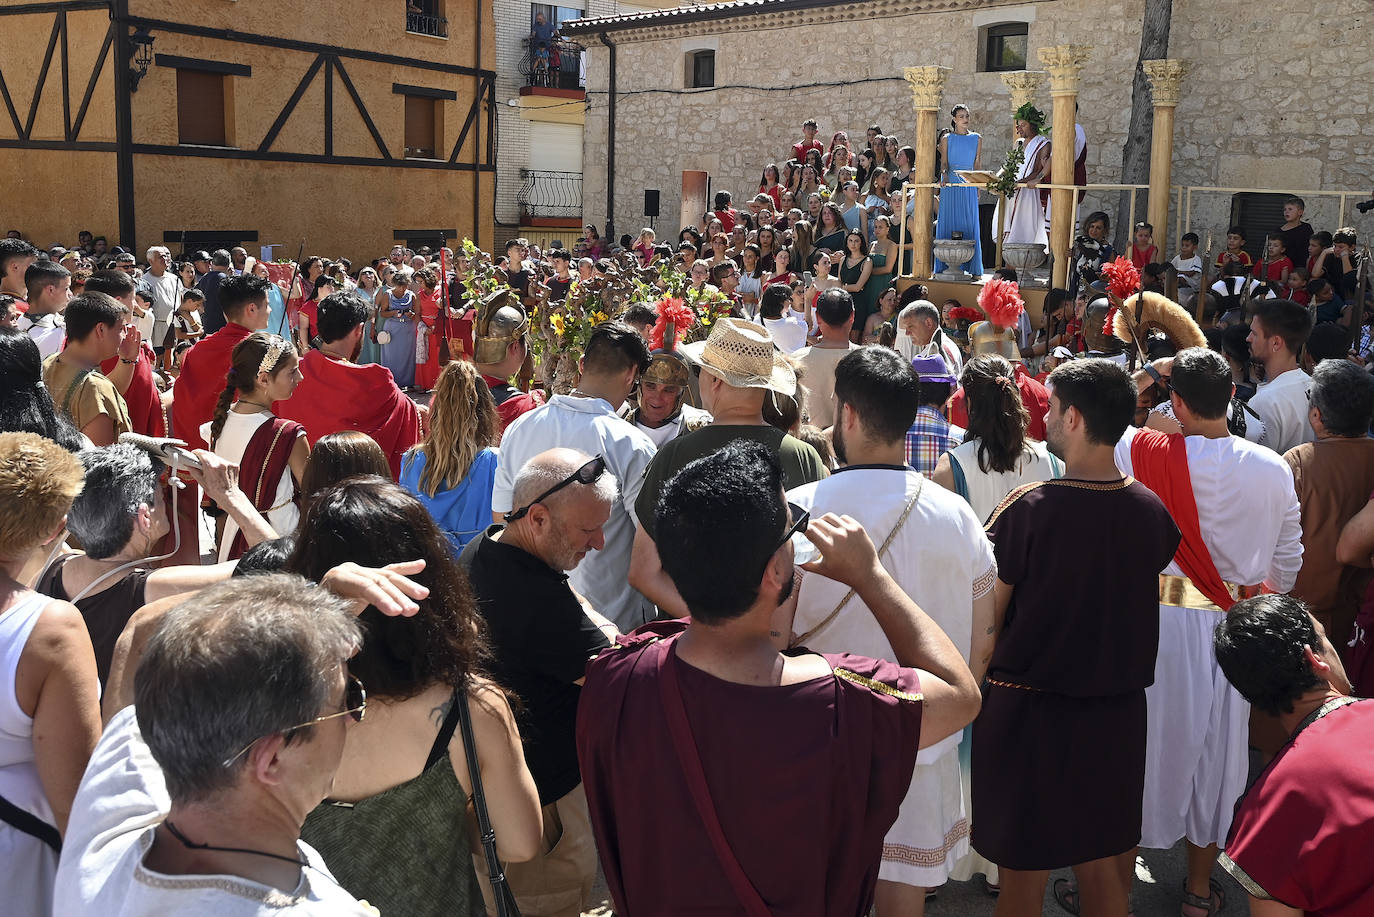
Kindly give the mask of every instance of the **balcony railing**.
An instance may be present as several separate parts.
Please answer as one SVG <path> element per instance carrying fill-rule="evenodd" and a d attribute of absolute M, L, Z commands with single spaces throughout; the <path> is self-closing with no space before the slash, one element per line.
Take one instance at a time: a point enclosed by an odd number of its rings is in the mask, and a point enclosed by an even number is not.
<path fill-rule="evenodd" d="M 430 14 L 421 10 L 408 9 L 406 15 L 406 32 L 442 38 L 447 38 L 447 18 Z"/>
<path fill-rule="evenodd" d="M 533 38 L 526 38 L 521 70 L 526 86 L 576 90 L 585 89 L 585 79 L 582 58 L 585 49 L 582 45 L 562 39 L 556 39 L 546 48 L 536 48 Z"/>
<path fill-rule="evenodd" d="M 521 186 L 517 195 L 522 220 L 542 218 L 561 218 L 580 219 L 582 212 L 582 173 L 577 173 L 521 169 Z"/>

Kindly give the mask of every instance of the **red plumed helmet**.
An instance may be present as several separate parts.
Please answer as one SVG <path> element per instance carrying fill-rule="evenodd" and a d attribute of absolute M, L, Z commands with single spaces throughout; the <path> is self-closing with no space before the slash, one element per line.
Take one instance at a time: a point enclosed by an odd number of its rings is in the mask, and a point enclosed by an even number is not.
<path fill-rule="evenodd" d="M 1106 278 L 1109 294 L 1118 301 L 1122 301 L 1138 292 L 1140 288 L 1141 276 L 1139 271 L 1129 259 L 1119 255 L 1115 260 L 1102 267 L 1102 275 Z"/>
<path fill-rule="evenodd" d="M 663 298 L 655 306 L 658 317 L 650 333 L 650 350 L 674 350 L 679 340 L 683 337 L 696 321 L 696 312 L 680 298 Z"/>
<path fill-rule="evenodd" d="M 1018 286 L 1014 281 L 996 278 L 986 282 L 978 298 L 978 304 L 993 325 L 1004 328 L 1015 328 L 1025 308 L 1025 304 L 1019 292 Z"/>

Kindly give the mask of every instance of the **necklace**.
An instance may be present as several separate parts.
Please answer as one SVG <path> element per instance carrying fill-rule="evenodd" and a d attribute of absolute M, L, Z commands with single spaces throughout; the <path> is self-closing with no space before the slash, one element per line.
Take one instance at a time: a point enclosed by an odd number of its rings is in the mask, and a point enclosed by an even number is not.
<path fill-rule="evenodd" d="M 193 842 L 180 832 L 170 820 L 165 820 L 163 824 L 176 840 L 188 849 L 256 855 L 292 863 L 300 867 L 309 865 L 302 859 L 249 848 L 227 847 Z"/>
<path fill-rule="evenodd" d="M 243 398 L 239 398 L 237 404 L 249 405 L 260 408 L 265 411 L 271 412 L 271 406 L 248 400 Z"/>

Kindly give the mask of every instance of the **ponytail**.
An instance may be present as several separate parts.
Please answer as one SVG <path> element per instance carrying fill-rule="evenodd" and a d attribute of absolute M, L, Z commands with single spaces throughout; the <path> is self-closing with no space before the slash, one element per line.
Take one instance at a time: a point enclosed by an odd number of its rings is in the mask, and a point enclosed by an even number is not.
<path fill-rule="evenodd" d="M 229 372 L 227 385 L 218 398 L 212 417 L 209 441 L 209 446 L 212 450 L 223 429 L 237 389 L 233 381 L 235 373 L 232 367 Z"/>
<path fill-rule="evenodd" d="M 969 422 L 966 441 L 976 439 L 979 443 L 977 454 L 980 471 L 1003 473 L 1014 471 L 1024 451 L 1029 415 L 1021 399 L 1013 369 L 1006 359 L 997 355 L 979 355 L 968 362 L 960 378 L 964 388 Z"/>

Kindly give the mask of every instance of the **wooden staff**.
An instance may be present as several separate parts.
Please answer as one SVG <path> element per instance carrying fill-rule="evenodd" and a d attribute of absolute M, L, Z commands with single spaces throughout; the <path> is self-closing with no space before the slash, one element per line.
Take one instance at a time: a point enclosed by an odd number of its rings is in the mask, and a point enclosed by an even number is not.
<path fill-rule="evenodd" d="M 1213 244 L 1213 236 L 1209 233 L 1207 237 L 1206 248 L 1201 264 L 1198 290 L 1195 303 L 1195 311 L 1196 319 L 1201 325 L 1204 310 L 1205 296 L 1210 295 L 1210 278 L 1209 274 Z"/>
<path fill-rule="evenodd" d="M 303 238 L 298 252 L 298 256 L 294 263 L 292 276 L 283 298 L 283 310 L 278 322 L 277 335 L 285 337 L 282 332 L 286 316 L 289 311 L 289 304 L 292 290 L 295 285 L 299 272 L 300 261 L 303 256 L 305 242 Z M 291 331 L 293 336 L 295 332 L 294 327 Z"/>
<path fill-rule="evenodd" d="M 1241 303 L 1243 311 L 1243 316 L 1248 313 L 1248 306 L 1253 294 L 1254 284 L 1251 282 L 1252 278 L 1247 277 L 1244 291 L 1242 295 Z M 1267 278 L 1268 250 L 1269 235 L 1266 233 L 1261 263 L 1260 261 L 1258 276 L 1261 278 Z M 1267 279 L 1263 281 L 1267 286 Z"/>
<path fill-rule="evenodd" d="M 440 254 L 440 283 L 441 289 L 439 322 L 436 331 L 440 336 L 437 352 L 438 360 L 441 368 L 452 360 L 449 344 L 449 286 L 447 249 L 441 245 Z"/>

